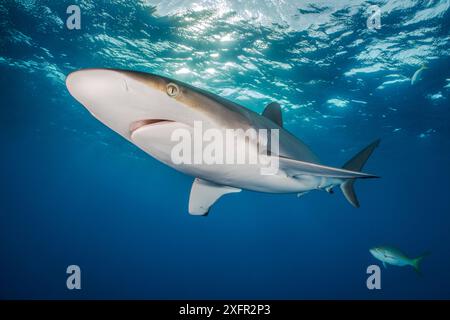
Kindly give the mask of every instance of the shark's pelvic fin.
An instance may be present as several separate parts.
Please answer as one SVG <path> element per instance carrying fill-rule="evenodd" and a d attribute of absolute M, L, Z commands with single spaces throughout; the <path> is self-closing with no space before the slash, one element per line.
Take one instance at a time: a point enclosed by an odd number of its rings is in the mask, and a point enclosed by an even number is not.
<path fill-rule="evenodd" d="M 265 117 L 271 120 L 277 124 L 278 126 L 283 127 L 282 115 L 281 106 L 276 102 L 270 102 L 265 108 L 262 114 Z"/>
<path fill-rule="evenodd" d="M 380 139 L 378 139 L 372 143 L 357 154 L 354 157 L 344 164 L 343 169 L 360 172 L 368 159 L 380 142 Z M 340 185 L 340 187 L 345 197 L 353 206 L 357 208 L 360 206 L 356 194 L 354 190 L 354 185 L 355 179 L 348 179 Z"/>
<path fill-rule="evenodd" d="M 242 190 L 237 188 L 217 184 L 198 178 L 196 178 L 193 183 L 191 190 L 189 202 L 189 213 L 192 215 L 207 215 L 211 206 L 222 196 L 229 193 L 234 193 L 239 192 Z"/>

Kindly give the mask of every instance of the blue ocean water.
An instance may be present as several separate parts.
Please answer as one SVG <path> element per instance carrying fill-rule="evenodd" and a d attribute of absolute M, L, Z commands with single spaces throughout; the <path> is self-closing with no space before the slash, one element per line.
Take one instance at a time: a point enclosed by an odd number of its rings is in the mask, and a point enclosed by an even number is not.
<path fill-rule="evenodd" d="M 450 199 L 448 194 L 450 177 L 450 64 L 449 1 L 257 1 L 75 1 L 81 10 L 81 30 L 66 29 L 68 1 L 10 0 L 1 1 L 0 42 L 1 151 L 0 236 L 0 299 L 26 298 L 221 299 L 367 299 L 450 298 Z M 383 178 L 355 183 L 362 208 L 352 208 L 340 193 L 313 192 L 302 197 L 245 192 L 222 197 L 207 217 L 192 217 L 186 212 L 192 179 L 158 162 L 94 119 L 67 91 L 64 79 L 69 72 L 85 67 L 111 67 L 151 72 L 172 77 L 215 93 L 259 112 L 271 101 L 278 101 L 283 107 L 285 127 L 312 147 L 326 165 L 340 166 L 375 138 L 383 139 L 364 169 Z M 367 266 L 381 263 L 370 256 L 369 249 L 378 245 L 393 245 L 414 257 L 430 250 L 431 254 L 423 260 L 421 277 L 408 267 L 382 267 L 381 290 L 367 290 Z M 82 271 L 82 290 L 66 289 L 66 266 L 78 264 Z M 381 12 L 381 29 L 373 30 L 366 26 L 369 5 L 378 5 Z M 417 84 L 411 85 L 411 77 L 423 64 L 428 67 Z"/>

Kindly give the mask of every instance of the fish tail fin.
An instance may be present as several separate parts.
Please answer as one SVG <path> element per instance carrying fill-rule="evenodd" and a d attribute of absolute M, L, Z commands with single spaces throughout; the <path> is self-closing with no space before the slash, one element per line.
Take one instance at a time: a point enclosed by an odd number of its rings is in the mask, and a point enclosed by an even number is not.
<path fill-rule="evenodd" d="M 428 251 L 420 256 L 414 259 L 413 259 L 411 264 L 415 271 L 419 274 L 421 274 L 420 264 L 423 259 L 424 258 L 430 254 Z"/>
<path fill-rule="evenodd" d="M 380 142 L 380 139 L 373 142 L 357 154 L 351 159 L 344 164 L 343 168 L 347 170 L 356 171 L 361 171 L 361 170 L 368 159 Z M 352 179 L 348 179 L 343 182 L 340 187 L 345 197 L 351 205 L 357 208 L 360 206 L 354 188 L 354 184 L 355 180 L 353 177 Z"/>

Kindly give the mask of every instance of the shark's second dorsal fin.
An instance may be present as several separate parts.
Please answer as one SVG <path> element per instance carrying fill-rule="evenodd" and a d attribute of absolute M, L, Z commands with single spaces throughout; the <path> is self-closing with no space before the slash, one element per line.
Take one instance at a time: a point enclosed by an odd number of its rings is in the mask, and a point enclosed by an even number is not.
<path fill-rule="evenodd" d="M 190 195 L 189 204 L 189 213 L 192 215 L 204 215 L 208 214 L 209 208 L 222 196 L 226 194 L 231 193 L 239 192 L 242 190 L 237 188 L 221 185 L 198 178 L 196 178 L 192 186 Z"/>
<path fill-rule="evenodd" d="M 270 102 L 265 108 L 262 114 L 265 117 L 271 120 L 277 124 L 281 127 L 283 127 L 282 115 L 281 106 L 276 102 Z"/>

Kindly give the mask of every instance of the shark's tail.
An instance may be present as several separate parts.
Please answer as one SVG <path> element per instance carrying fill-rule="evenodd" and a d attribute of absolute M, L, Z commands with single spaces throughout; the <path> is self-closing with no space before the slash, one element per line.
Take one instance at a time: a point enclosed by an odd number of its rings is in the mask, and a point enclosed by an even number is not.
<path fill-rule="evenodd" d="M 343 168 L 347 170 L 356 171 L 361 171 L 364 165 L 374 150 L 380 143 L 380 139 L 373 142 L 357 154 L 354 157 L 344 164 Z M 359 202 L 357 198 L 356 194 L 354 190 L 354 185 L 355 179 L 346 179 L 340 186 L 343 193 L 346 198 L 354 207 L 359 208 Z"/>

